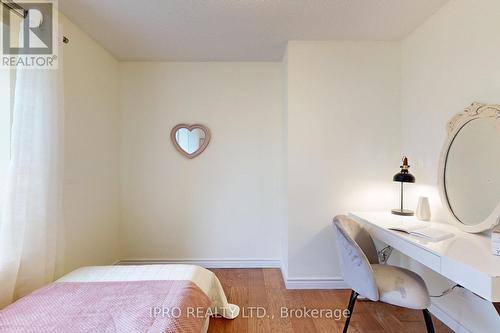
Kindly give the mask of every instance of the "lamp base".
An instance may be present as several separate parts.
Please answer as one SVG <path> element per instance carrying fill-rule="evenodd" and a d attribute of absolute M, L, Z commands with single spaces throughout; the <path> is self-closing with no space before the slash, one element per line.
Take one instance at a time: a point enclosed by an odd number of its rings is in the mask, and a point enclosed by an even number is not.
<path fill-rule="evenodd" d="M 410 210 L 405 209 L 401 209 L 397 208 L 399 209 L 392 209 L 391 212 L 393 214 L 403 216 L 413 216 L 414 214 L 414 212 Z"/>

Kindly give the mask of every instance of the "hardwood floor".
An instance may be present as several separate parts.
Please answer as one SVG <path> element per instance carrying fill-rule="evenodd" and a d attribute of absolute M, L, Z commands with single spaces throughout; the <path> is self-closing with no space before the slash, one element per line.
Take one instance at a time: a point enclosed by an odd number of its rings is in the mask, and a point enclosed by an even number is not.
<path fill-rule="evenodd" d="M 211 318 L 208 333 L 243 333 L 266 332 L 315 333 L 325 333 L 342 332 L 345 319 L 337 320 L 328 318 L 328 310 L 346 309 L 350 294 L 350 290 L 287 290 L 282 279 L 281 271 L 277 269 L 210 269 L 219 277 L 230 303 L 238 304 L 241 308 L 240 316 L 233 320 Z M 405 309 L 378 302 L 363 301 L 359 300 L 356 304 L 349 329 L 349 333 L 372 333 L 391 332 L 398 333 L 409 332 L 413 333 L 426 332 L 422 311 Z M 280 312 L 282 307 L 299 310 L 298 314 L 305 308 L 323 310 L 323 318 L 298 318 L 291 316 L 281 318 Z M 433 316 L 436 333 L 453 332 Z"/>

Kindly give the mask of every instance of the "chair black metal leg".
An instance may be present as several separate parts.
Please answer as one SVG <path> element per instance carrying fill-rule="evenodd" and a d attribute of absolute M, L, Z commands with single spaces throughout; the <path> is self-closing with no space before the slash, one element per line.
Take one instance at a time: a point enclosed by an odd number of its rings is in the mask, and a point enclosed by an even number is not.
<path fill-rule="evenodd" d="M 428 333 L 435 333 L 434 327 L 432 319 L 430 312 L 426 309 L 424 309 L 423 312 L 424 317 Z"/>
<path fill-rule="evenodd" d="M 348 307 L 349 315 L 346 320 L 344 328 L 343 333 L 347 333 L 348 328 L 353 311 L 356 300 L 359 294 L 353 290 L 351 294 L 349 303 Z"/>

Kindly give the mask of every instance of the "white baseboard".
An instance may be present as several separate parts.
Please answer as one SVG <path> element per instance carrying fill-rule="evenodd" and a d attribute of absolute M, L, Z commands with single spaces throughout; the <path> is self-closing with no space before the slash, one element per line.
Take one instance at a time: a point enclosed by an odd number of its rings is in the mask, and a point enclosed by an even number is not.
<path fill-rule="evenodd" d="M 285 285 L 286 289 L 350 289 L 344 281 L 342 277 L 322 278 L 309 277 L 305 278 L 289 278 L 286 273 L 286 272 L 282 267 L 282 275 Z"/>
<path fill-rule="evenodd" d="M 280 259 L 240 259 L 236 260 L 232 259 L 124 259 L 116 262 L 115 265 L 137 265 L 160 264 L 183 264 L 196 265 L 207 268 L 282 268 Z M 286 278 L 283 273 L 283 278 L 287 289 L 347 289 L 348 287 L 341 277 L 329 278 Z"/>
<path fill-rule="evenodd" d="M 196 265 L 207 268 L 281 268 L 283 273 L 282 265 L 280 259 L 240 259 L 236 260 L 232 259 L 124 259 L 116 262 L 115 265 L 137 265 L 160 264 L 183 264 Z M 283 274 L 283 278 L 287 289 L 349 289 L 341 277 L 329 278 L 288 278 Z"/>
<path fill-rule="evenodd" d="M 349 289 L 349 288 L 342 278 L 327 278 L 329 279 L 321 278 L 290 278 L 285 280 L 285 285 L 287 289 Z"/>
<path fill-rule="evenodd" d="M 430 308 L 429 306 L 429 311 L 437 318 L 452 330 L 457 333 L 473 333 L 465 327 L 460 323 L 453 318 L 446 312 L 442 309 L 434 304 L 431 304 Z"/>
<path fill-rule="evenodd" d="M 281 261 L 278 259 L 236 259 L 238 260 L 230 259 L 126 259 L 124 260 L 120 260 L 115 264 L 120 265 L 135 265 L 158 264 L 184 264 L 195 265 L 207 268 L 281 268 Z"/>

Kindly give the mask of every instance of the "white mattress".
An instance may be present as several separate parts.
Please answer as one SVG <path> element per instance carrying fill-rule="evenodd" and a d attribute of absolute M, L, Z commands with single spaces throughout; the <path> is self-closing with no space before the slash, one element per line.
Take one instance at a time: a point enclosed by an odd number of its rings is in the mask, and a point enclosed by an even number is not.
<path fill-rule="evenodd" d="M 55 282 L 106 282 L 117 281 L 172 280 L 189 280 L 196 284 L 212 301 L 211 309 L 212 313 L 216 313 L 227 319 L 235 319 L 239 314 L 239 307 L 228 302 L 222 287 L 217 277 L 210 271 L 201 267 L 193 265 L 139 265 L 93 266 L 80 268 L 60 278 Z"/>

